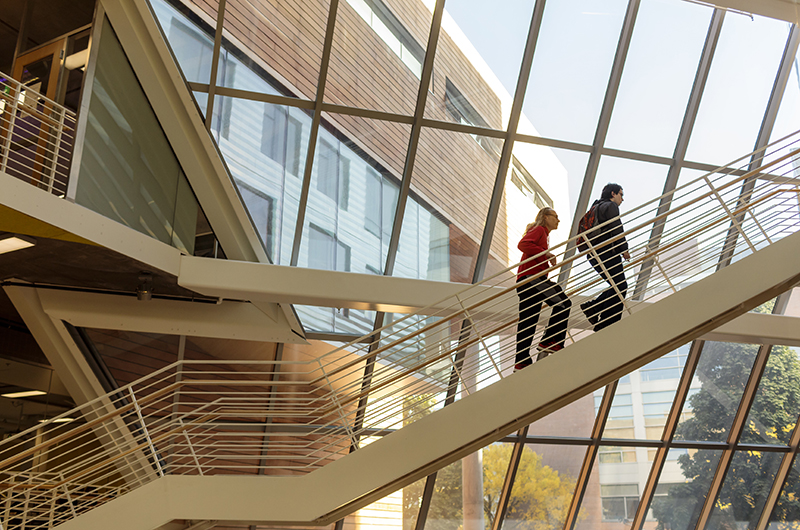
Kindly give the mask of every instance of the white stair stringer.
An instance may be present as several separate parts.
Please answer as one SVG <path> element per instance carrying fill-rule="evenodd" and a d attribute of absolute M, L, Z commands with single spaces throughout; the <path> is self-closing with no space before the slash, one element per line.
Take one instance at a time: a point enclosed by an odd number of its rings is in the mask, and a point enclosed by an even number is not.
<path fill-rule="evenodd" d="M 209 520 L 239 524 L 329 524 L 493 442 L 607 384 L 793 287 L 800 281 L 800 232 L 789 236 L 628 317 L 610 327 L 572 344 L 566 349 L 419 420 L 317 470 L 302 476 L 165 476 L 58 526 L 60 530 L 152 530 L 175 520 Z"/>

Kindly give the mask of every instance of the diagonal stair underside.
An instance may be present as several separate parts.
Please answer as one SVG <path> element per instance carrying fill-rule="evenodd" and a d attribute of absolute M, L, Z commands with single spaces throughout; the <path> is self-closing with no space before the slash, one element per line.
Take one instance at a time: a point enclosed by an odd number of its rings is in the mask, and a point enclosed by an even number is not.
<path fill-rule="evenodd" d="M 800 233 L 795 233 L 648 307 L 538 363 L 454 403 L 325 466 L 303 476 L 165 476 L 58 526 L 63 530 L 107 528 L 111 519 L 119 530 L 150 530 L 176 519 L 225 521 L 239 523 L 328 524 L 471 453 L 562 407 L 753 308 L 800 282 Z"/>

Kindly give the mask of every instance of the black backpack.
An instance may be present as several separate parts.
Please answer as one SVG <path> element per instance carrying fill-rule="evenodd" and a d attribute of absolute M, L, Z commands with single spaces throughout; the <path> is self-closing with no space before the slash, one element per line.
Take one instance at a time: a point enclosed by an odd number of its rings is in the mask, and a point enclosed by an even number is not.
<path fill-rule="evenodd" d="M 594 205 L 589 209 L 579 221 L 577 245 L 580 252 L 586 252 L 589 248 L 588 243 L 589 231 L 596 226 L 597 222 L 596 216 L 597 210 L 597 205 Z"/>

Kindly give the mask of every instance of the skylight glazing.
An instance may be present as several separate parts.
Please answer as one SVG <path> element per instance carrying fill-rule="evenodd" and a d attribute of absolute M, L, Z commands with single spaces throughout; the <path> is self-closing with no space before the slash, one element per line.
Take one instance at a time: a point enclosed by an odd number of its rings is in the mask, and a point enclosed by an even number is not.
<path fill-rule="evenodd" d="M 794 131 L 800 99 L 797 59 L 781 62 L 784 53 L 797 57 L 797 28 L 780 21 L 719 10 L 679 0 L 544 0 L 487 4 L 462 0 L 449 0 L 444 7 L 413 0 L 347 0 L 341 3 L 299 2 L 281 12 L 282 2 L 227 2 L 220 50 L 213 49 L 216 12 L 186 0 L 152 0 L 154 9 L 203 113 L 216 87 L 210 127 L 268 252 L 275 263 L 365 273 L 465 282 L 517 262 L 516 241 L 523 227 L 545 203 L 556 208 L 563 222 L 551 241 L 563 240 L 607 182 L 618 181 L 625 189 L 623 212 L 752 151 L 758 142 Z M 524 443 L 570 487 L 554 512 L 537 512 L 529 502 L 500 515 L 490 510 L 480 524 L 504 518 L 508 524 L 547 520 L 548 528 L 694 528 L 699 520 L 709 528 L 754 521 L 767 510 L 775 521 L 797 521 L 793 499 L 797 489 L 783 455 L 795 427 L 782 418 L 779 426 L 761 405 L 779 383 L 778 358 L 793 370 L 797 360 L 776 347 L 697 342 L 683 347 L 620 380 L 614 389 L 582 399 L 531 426 Z M 448 488 L 486 480 L 486 461 L 482 471 L 442 470 L 437 480 L 430 512 L 417 511 L 427 498 L 417 489 L 402 498 L 404 527 L 446 528 L 463 523 L 467 509 Z M 297 308 L 308 329 L 363 334 L 372 330 L 375 312 Z M 791 476 L 776 504 L 745 499 L 733 483 L 742 464 L 760 476 L 759 495 L 780 487 L 772 478 Z M 720 260 L 720 250 L 701 242 L 687 251 L 706 264 Z M 752 367 L 767 363 L 760 386 L 748 387 Z M 781 399 L 788 417 L 798 418 L 797 404 Z M 220 55 L 216 83 L 211 83 L 211 60 Z M 511 495 L 522 495 L 526 485 L 518 477 Z M 300 5 L 310 6 L 304 19 L 291 14 Z M 514 106 L 523 110 L 519 120 L 511 119 Z M 260 30 L 246 27 L 247 15 Z M 748 410 L 747 422 L 734 420 Z M 524 91 L 514 93 L 521 77 Z M 717 472 L 719 461 L 731 464 Z"/>

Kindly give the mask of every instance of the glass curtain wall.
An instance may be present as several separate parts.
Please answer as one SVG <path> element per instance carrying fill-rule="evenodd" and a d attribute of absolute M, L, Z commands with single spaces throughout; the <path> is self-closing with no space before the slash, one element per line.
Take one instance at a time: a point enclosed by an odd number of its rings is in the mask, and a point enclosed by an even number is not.
<path fill-rule="evenodd" d="M 681 175 L 706 173 L 759 147 L 774 131 L 791 132 L 798 90 L 796 67 L 796 27 L 789 23 L 676 0 L 536 1 L 533 9 L 500 2 L 489 15 L 470 2 L 448 0 L 442 22 L 432 15 L 434 3 L 410 0 L 349 0 L 331 14 L 328 3 L 309 0 L 305 20 L 267 0 L 251 4 L 263 32 L 257 37 L 244 28 L 233 0 L 220 15 L 216 7 L 187 0 L 150 1 L 203 114 L 211 113 L 210 127 L 273 262 L 322 269 L 469 282 L 480 258 L 508 267 L 520 258 L 515 246 L 522 229 L 542 206 L 553 206 L 574 225 L 606 182 L 617 181 L 626 188 L 624 211 L 673 189 Z M 788 444 L 800 410 L 793 396 L 797 351 L 791 348 L 702 343 L 686 345 L 618 381 L 614 392 L 600 393 L 532 426 L 527 442 L 542 466 L 559 475 L 559 507 L 537 510 L 533 495 L 509 510 L 505 523 L 516 528 L 630 528 L 635 520 L 645 528 L 694 528 L 701 518 L 708 528 L 749 527 L 767 509 L 776 522 L 796 522 L 794 469 L 785 484 L 776 484 L 776 457 L 794 451 Z M 298 308 L 309 329 L 369 333 L 375 313 L 317 308 Z M 425 527 L 457 527 L 465 522 L 465 506 L 442 504 L 443 495 L 454 495 L 439 478 L 432 507 Z M 745 393 L 752 368 L 763 354 L 785 369 L 764 371 L 754 395 Z M 415 521 L 421 493 L 416 490 L 403 499 L 403 521 Z M 500 153 L 508 141 L 518 164 L 500 165 Z M 324 29 L 329 16 L 336 17 L 336 33 L 326 47 Z M 753 416 L 737 428 L 733 416 L 745 406 Z M 463 470 L 447 473 L 457 490 L 467 479 Z M 223 20 L 220 50 L 213 49 L 217 17 Z M 551 244 L 569 237 L 568 222 L 551 236 Z M 514 103 L 524 110 L 519 122 L 508 119 Z M 511 494 L 523 499 L 526 485 L 518 479 Z M 728 462 L 727 475 L 714 480 L 718 462 Z M 763 500 L 774 487 L 781 492 L 775 505 Z M 473 153 L 497 164 L 486 171 Z M 487 528 L 495 516 L 490 509 L 479 524 Z M 401 228 L 394 225 L 398 205 L 403 211 Z M 493 227 L 494 238 L 483 238 L 484 227 Z M 426 146 L 423 153 L 408 150 L 408 146 Z M 498 179 L 505 194 L 492 192 Z"/>

